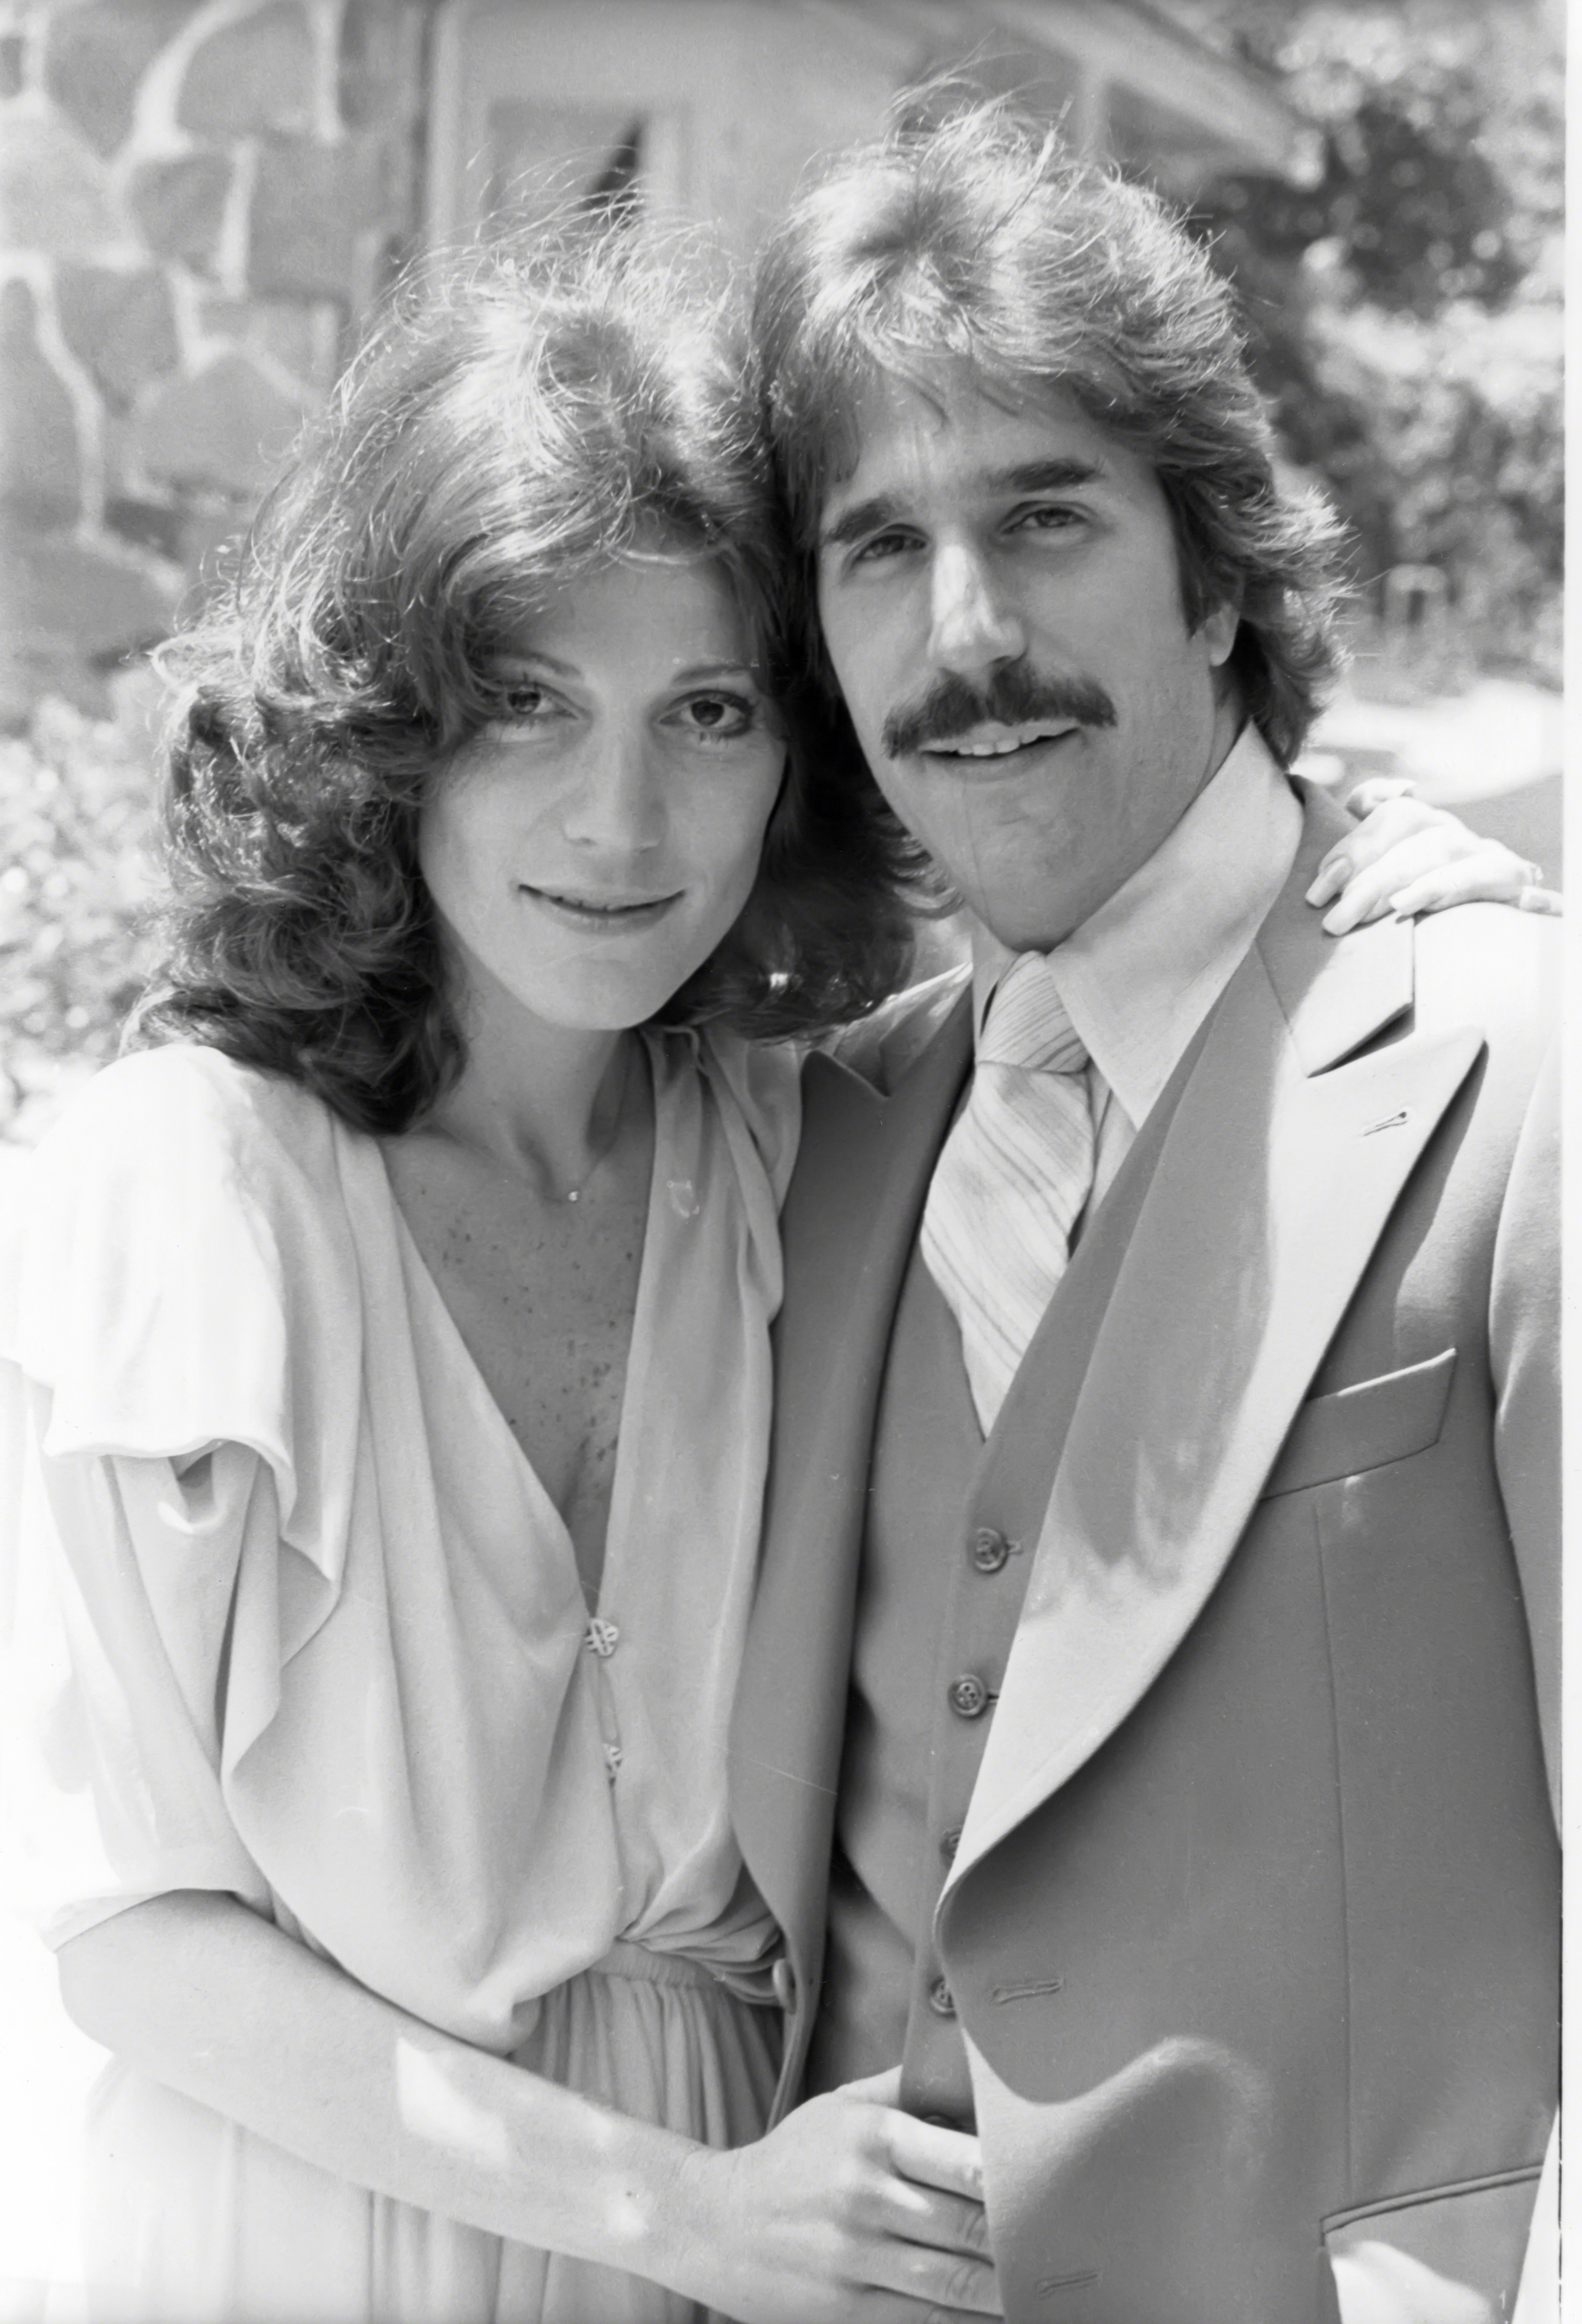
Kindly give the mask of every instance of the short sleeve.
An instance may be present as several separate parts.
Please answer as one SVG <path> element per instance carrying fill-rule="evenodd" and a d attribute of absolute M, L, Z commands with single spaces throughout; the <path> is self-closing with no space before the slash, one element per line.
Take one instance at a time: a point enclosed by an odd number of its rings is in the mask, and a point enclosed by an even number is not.
<path fill-rule="evenodd" d="M 186 1462 L 86 1452 L 44 1453 L 48 1399 L 13 1370 L 0 1384 L 0 1425 L 7 1458 L 9 1612 L 5 1655 L 4 1774 L 12 1886 L 17 1907 L 53 1945 L 146 1896 L 190 1886 L 228 1891 L 262 1908 L 269 1892 L 233 1826 L 220 1785 L 224 1727 L 246 1715 L 231 1695 L 228 1659 L 241 1574 L 275 1563 L 280 1519 L 271 1469 L 248 1449 L 224 1444 Z"/>
<path fill-rule="evenodd" d="M 5 1770 L 21 1904 L 54 1942 L 141 1896 L 179 1886 L 222 1887 L 259 1901 L 264 1887 L 225 1809 L 222 1780 L 276 1715 L 282 1667 L 320 1628 L 338 1597 L 355 1462 L 362 1309 L 354 1251 L 337 1195 L 334 1125 L 317 1100 L 208 1051 L 179 1047 L 125 1060 L 95 1079 L 26 1165 L 0 1240 L 0 1612 L 5 1616 Z"/>

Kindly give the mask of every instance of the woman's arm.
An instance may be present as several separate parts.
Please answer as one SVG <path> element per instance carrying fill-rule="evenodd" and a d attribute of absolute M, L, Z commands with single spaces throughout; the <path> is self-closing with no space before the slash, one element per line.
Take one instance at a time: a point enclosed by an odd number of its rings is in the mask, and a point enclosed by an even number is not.
<path fill-rule="evenodd" d="M 59 1956 L 63 2002 L 80 2029 L 128 2062 L 323 2169 L 398 2200 L 527 2244 L 636 2273 L 753 2324 L 835 2324 L 858 2313 L 879 2324 L 999 2313 L 985 2234 L 976 2140 L 916 2122 L 895 2109 L 894 2076 L 810 2102 L 754 2146 L 723 2153 L 613 2111 L 430 2027 L 374 1994 L 229 1895 L 182 1890 L 131 1906 L 67 1941 Z"/>

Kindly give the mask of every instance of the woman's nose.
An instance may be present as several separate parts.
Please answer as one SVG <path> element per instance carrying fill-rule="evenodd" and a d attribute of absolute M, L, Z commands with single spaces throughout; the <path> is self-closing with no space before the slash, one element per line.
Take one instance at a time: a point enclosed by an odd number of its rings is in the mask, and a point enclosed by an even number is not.
<path fill-rule="evenodd" d="M 970 678 L 1022 656 L 1027 649 L 1026 632 L 1015 599 L 978 547 L 964 543 L 943 543 L 936 549 L 931 576 L 931 654 L 937 667 Z"/>
<path fill-rule="evenodd" d="M 648 853 L 663 839 L 666 816 L 664 792 L 657 757 L 647 733 L 609 732 L 594 739 L 583 760 L 565 815 L 567 836 L 580 845 L 613 852 Z"/>

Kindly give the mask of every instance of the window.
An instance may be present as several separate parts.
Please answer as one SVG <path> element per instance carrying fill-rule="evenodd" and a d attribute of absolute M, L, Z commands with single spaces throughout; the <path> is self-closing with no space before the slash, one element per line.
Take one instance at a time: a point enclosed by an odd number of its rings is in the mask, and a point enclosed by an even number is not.
<path fill-rule="evenodd" d="M 644 209 L 685 210 L 690 190 L 686 163 L 688 106 L 667 97 L 666 84 L 676 80 L 674 32 L 666 6 L 559 5 L 552 0 L 524 8 L 518 0 L 450 0 L 437 30 L 431 115 L 428 219 L 431 240 L 462 239 L 481 225 L 528 225 L 550 214 L 579 209 L 628 218 Z"/>

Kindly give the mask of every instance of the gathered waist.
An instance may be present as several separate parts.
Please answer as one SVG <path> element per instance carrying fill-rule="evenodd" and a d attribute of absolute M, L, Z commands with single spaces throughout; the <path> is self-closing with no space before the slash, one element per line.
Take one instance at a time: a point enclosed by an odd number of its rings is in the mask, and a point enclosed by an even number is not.
<path fill-rule="evenodd" d="M 767 1959 L 746 1966 L 734 1963 L 713 1964 L 680 1952 L 652 1949 L 634 1941 L 614 1939 L 606 1953 L 581 1973 L 585 1976 L 605 1976 L 663 1987 L 690 1988 L 726 1994 L 756 2008 L 778 2006 L 773 1985 L 773 1960 Z"/>
<path fill-rule="evenodd" d="M 715 1987 L 722 1981 L 703 1963 L 680 1953 L 660 1951 L 628 1941 L 615 1940 L 602 1957 L 590 1965 L 584 1974 L 610 1976 L 667 1986 L 687 1986 L 707 1989 Z"/>

